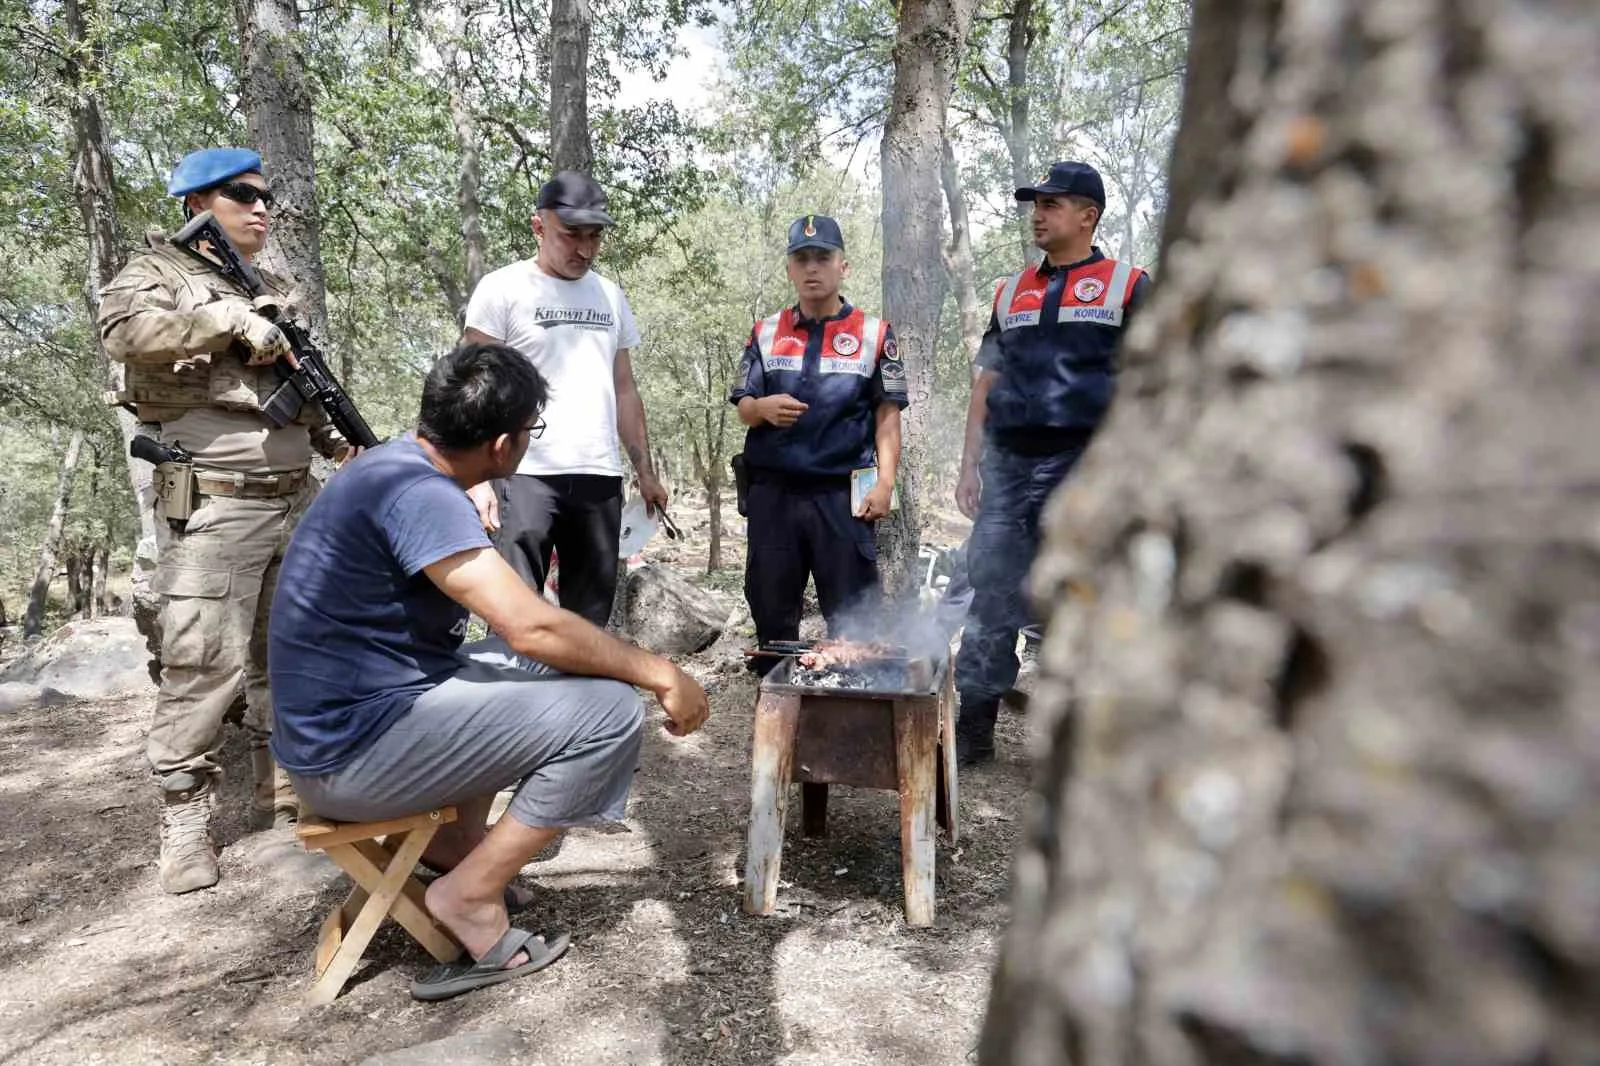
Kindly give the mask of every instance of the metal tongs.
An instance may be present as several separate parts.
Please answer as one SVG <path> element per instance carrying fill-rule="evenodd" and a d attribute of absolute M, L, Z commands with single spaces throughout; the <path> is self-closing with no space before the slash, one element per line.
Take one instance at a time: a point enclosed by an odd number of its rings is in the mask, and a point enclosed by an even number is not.
<path fill-rule="evenodd" d="M 669 539 L 675 540 L 683 538 L 681 531 L 664 509 L 659 509 L 656 517 L 661 529 Z"/>

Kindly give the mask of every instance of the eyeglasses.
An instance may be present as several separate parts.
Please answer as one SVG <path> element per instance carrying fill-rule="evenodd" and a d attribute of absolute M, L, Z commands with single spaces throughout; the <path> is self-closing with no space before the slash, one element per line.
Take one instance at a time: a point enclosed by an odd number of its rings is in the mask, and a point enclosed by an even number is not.
<path fill-rule="evenodd" d="M 546 428 L 546 422 L 541 416 L 536 418 L 532 424 L 524 427 L 524 431 L 528 433 L 530 439 L 537 439 L 541 438 Z"/>
<path fill-rule="evenodd" d="M 271 191 L 243 182 L 230 182 L 217 187 L 217 191 L 223 196 L 240 204 L 251 205 L 260 200 L 270 211 L 275 205 L 275 196 Z"/>

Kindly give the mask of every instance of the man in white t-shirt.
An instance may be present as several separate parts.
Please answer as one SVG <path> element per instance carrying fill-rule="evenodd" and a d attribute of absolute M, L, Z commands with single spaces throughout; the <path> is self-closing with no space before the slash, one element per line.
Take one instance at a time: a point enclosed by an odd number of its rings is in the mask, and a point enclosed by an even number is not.
<path fill-rule="evenodd" d="M 549 384 L 550 399 L 543 415 L 548 429 L 532 443 L 513 477 L 476 486 L 469 494 L 506 560 L 534 589 L 543 589 L 553 548 L 560 559 L 562 606 L 603 627 L 610 614 L 617 577 L 623 472 L 617 446 L 619 436 L 629 452 L 642 498 L 657 513 L 664 508 L 668 495 L 652 470 L 644 408 L 631 367 L 630 353 L 641 339 L 627 301 L 618 284 L 592 271 L 605 227 L 613 224 L 602 188 L 587 175 L 563 170 L 540 189 L 531 226 L 539 242 L 537 256 L 486 274 L 473 293 L 466 312 L 464 341 L 505 343 L 526 355 Z"/>

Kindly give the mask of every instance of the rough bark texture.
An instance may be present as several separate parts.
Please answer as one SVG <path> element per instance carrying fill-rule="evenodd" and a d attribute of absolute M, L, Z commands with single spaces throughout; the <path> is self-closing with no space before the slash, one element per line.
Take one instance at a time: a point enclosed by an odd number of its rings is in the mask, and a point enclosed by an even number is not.
<path fill-rule="evenodd" d="M 246 111 L 249 140 L 262 155 L 265 175 L 278 197 L 272 216 L 269 242 L 261 260 L 266 266 L 291 275 L 296 283 L 294 300 L 318 344 L 327 347 L 329 336 L 320 241 L 320 218 L 314 178 L 313 103 L 311 80 L 305 68 L 295 0 L 235 0 L 243 64 L 242 107 Z M 343 385 L 351 387 L 346 358 Z"/>
<path fill-rule="evenodd" d="M 883 191 L 883 299 L 885 315 L 894 326 L 907 374 L 910 405 L 904 416 L 900 509 L 878 525 L 886 587 L 899 589 L 916 557 L 920 534 L 920 496 L 925 478 L 925 439 L 933 392 L 935 347 L 946 282 L 941 253 L 943 226 L 941 177 L 946 108 L 977 0 L 902 0 L 893 54 L 895 73 L 881 151 Z"/>
<path fill-rule="evenodd" d="M 89 28 L 99 11 L 81 0 L 64 0 L 62 11 L 70 53 L 66 68 L 74 136 L 73 191 L 83 222 L 87 246 L 84 298 L 90 322 L 97 320 L 102 288 L 112 280 L 126 262 L 119 231 L 111 150 L 100 105 L 99 84 L 105 73 L 101 48 Z M 120 407 L 114 409 L 122 445 L 121 454 L 138 514 L 141 543 L 155 544 L 154 508 L 144 505 L 150 494 L 151 467 L 130 460 L 128 446 L 142 430 L 131 412 Z M 141 633 L 152 639 L 160 599 L 149 590 L 152 569 L 140 565 L 141 553 L 136 550 L 132 576 L 133 615 Z M 95 351 L 108 392 L 119 393 L 123 390 L 122 366 L 110 360 L 95 334 Z"/>
<path fill-rule="evenodd" d="M 588 0 L 551 0 L 550 81 L 551 157 L 553 169 L 592 173 L 593 162 L 588 121 L 587 88 L 587 69 L 591 23 L 591 10 Z"/>
<path fill-rule="evenodd" d="M 970 358 L 975 357 L 984 333 L 987 306 L 980 300 L 977 289 L 968 212 L 952 145 L 947 136 L 943 143 L 941 176 L 951 224 L 951 240 L 945 254 L 946 269 L 955 292 L 963 352 Z"/>
<path fill-rule="evenodd" d="M 24 636 L 35 636 L 41 634 L 49 587 L 57 568 L 57 555 L 72 487 L 73 475 L 80 457 L 85 435 L 81 429 L 73 432 L 61 462 L 57 495 L 40 549 L 38 566 L 32 585 L 23 625 Z"/>
<path fill-rule="evenodd" d="M 1600 732 L 1593 710 L 1600 687 L 1600 457 L 1589 426 L 1600 403 L 1600 110 L 1600 14 L 1587 2 L 1403 5 L 1374 0 L 1199 2 L 1168 238 L 1153 302 L 1129 336 L 1117 406 L 1077 477 L 1054 501 L 1034 591 L 1055 606 L 1036 697 L 1038 788 L 1015 873 L 1015 916 L 997 976 L 980 1057 L 985 1064 L 1578 1064 L 1600 1059 Z"/>

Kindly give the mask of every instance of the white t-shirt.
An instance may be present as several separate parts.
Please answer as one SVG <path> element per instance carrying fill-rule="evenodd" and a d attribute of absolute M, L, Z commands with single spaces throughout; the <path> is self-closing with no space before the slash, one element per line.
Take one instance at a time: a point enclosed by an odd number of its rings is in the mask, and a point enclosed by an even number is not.
<path fill-rule="evenodd" d="M 525 353 L 548 383 L 551 396 L 543 414 L 547 427 L 542 437 L 531 441 L 517 473 L 541 475 L 564 474 L 622 475 L 617 432 L 614 362 L 617 350 L 637 348 L 641 338 L 627 301 L 618 284 L 591 271 L 576 281 L 553 277 L 540 270 L 533 260 L 522 260 L 487 274 L 471 294 L 464 324 Z"/>

